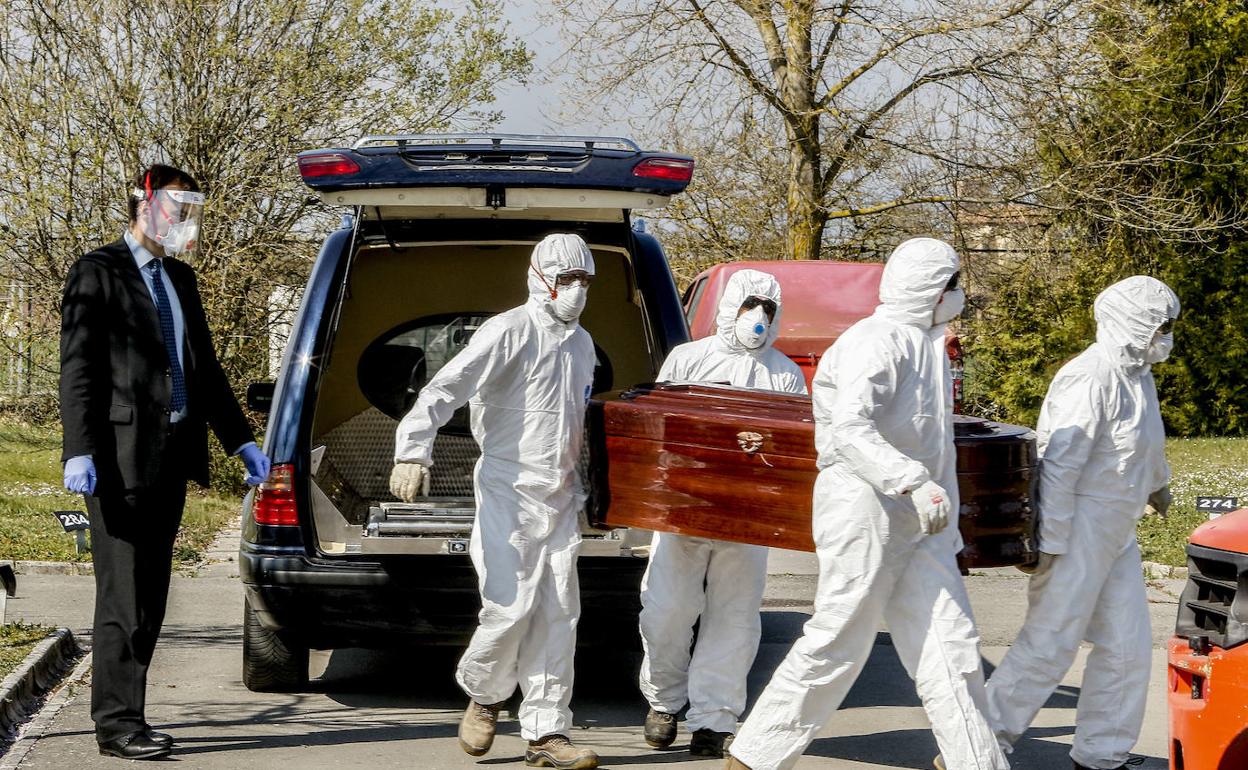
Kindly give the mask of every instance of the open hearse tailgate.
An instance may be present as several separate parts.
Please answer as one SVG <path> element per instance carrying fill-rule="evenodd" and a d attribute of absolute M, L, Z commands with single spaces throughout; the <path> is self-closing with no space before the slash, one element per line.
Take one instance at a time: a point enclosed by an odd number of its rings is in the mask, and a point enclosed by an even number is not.
<path fill-rule="evenodd" d="M 811 495 L 816 474 L 813 418 L 810 397 L 703 384 L 642 385 L 591 403 L 589 424 L 597 497 L 591 507 L 591 521 L 600 527 L 633 527 L 813 552 Z M 1030 429 L 957 416 L 958 477 L 961 495 L 960 526 L 966 546 L 959 559 L 964 568 L 1029 564 L 1038 557 L 1034 537 L 1037 520 L 1032 491 L 1037 474 L 1036 438 Z"/>

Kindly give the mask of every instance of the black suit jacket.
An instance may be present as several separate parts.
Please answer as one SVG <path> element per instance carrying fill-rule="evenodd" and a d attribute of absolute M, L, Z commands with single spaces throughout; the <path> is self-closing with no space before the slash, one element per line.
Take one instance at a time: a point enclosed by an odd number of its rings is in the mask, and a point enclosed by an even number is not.
<path fill-rule="evenodd" d="M 149 487 L 157 483 L 169 424 L 172 380 L 156 307 L 126 241 L 120 240 L 82 256 L 68 272 L 62 303 L 60 406 L 64 432 L 63 459 L 92 454 L 98 477 L 96 493 Z M 178 295 L 184 318 L 183 364 L 187 391 L 187 415 L 179 424 L 191 453 L 176 464 L 186 477 L 205 485 L 208 481 L 207 426 L 211 426 L 225 449 L 232 453 L 254 437 L 216 356 L 193 270 L 177 259 L 165 258 L 162 264 Z"/>

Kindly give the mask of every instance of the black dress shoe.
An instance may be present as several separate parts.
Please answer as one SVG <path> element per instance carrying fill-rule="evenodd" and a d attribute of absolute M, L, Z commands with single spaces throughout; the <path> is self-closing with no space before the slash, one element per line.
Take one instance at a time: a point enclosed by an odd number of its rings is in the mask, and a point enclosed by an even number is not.
<path fill-rule="evenodd" d="M 1129 766 L 1133 767 L 1140 765 L 1145 761 L 1143 757 L 1132 757 L 1123 764 L 1112 770 L 1130 770 Z M 1072 762 L 1075 770 L 1096 770 L 1093 768 L 1087 767 L 1072 759 Z"/>
<path fill-rule="evenodd" d="M 172 736 L 166 733 L 156 731 L 149 724 L 144 730 L 147 738 L 156 743 L 171 747 L 173 746 L 174 740 Z"/>
<path fill-rule="evenodd" d="M 158 759 L 170 755 L 172 745 L 154 740 L 144 731 L 136 731 L 112 740 L 98 743 L 100 755 L 136 760 Z"/>

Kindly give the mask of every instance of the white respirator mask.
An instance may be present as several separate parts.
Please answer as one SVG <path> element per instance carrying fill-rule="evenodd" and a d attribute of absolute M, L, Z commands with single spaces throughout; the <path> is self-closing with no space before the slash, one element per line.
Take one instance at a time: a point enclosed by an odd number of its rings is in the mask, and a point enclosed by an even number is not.
<path fill-rule="evenodd" d="M 748 310 L 737 317 L 735 325 L 735 334 L 739 342 L 748 349 L 755 350 L 763 346 L 767 339 L 770 322 L 765 310 L 760 306 Z"/>
<path fill-rule="evenodd" d="M 170 226 L 168 232 L 158 241 L 162 246 L 165 252 L 165 256 L 178 256 L 194 249 L 199 230 L 198 221 L 191 219 Z"/>
<path fill-rule="evenodd" d="M 966 297 L 963 289 L 958 288 L 943 292 L 941 299 L 934 309 L 933 316 L 933 325 L 939 325 L 944 324 L 961 315 L 964 309 Z"/>
<path fill-rule="evenodd" d="M 573 322 L 579 318 L 587 302 L 588 288 L 578 283 L 572 285 L 559 287 L 555 293 L 555 297 L 551 301 L 552 310 L 555 316 L 566 323 Z"/>
<path fill-rule="evenodd" d="M 1158 333 L 1153 338 L 1148 348 L 1146 349 L 1144 357 L 1145 362 L 1149 364 L 1155 364 L 1163 362 L 1168 359 L 1173 347 L 1173 333 L 1168 333 L 1164 334 Z"/>

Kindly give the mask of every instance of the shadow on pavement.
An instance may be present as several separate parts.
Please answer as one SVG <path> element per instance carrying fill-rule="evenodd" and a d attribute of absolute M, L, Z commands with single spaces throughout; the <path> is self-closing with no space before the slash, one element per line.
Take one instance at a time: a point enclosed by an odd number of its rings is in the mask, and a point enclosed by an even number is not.
<path fill-rule="evenodd" d="M 344 706 L 374 708 L 409 708 L 462 710 L 466 704 L 466 698 L 454 679 L 455 666 L 463 650 L 452 648 L 428 648 L 415 653 L 398 650 L 342 649 L 333 651 L 324 673 L 310 684 L 313 690 Z M 636 685 L 641 655 L 630 652 L 596 652 L 582 649 L 577 652 L 573 707 L 577 725 L 618 726 L 621 720 L 608 717 L 603 705 L 618 711 L 623 704 L 634 703 L 637 707 L 636 719 L 625 724 L 639 724 L 644 717 L 645 705 Z"/>
<path fill-rule="evenodd" d="M 283 703 L 241 716 L 236 703 L 201 704 L 168 729 L 211 726 L 212 737 L 178 739 L 180 756 L 225 751 L 454 738 L 465 699 L 453 676 L 462 648 L 431 647 L 414 650 L 339 649 L 332 652 L 322 675 L 311 682 L 311 694 L 283 696 Z M 679 744 L 671 750 L 634 755 L 618 754 L 610 744 L 620 741 L 619 750 L 637 746 L 647 706 L 636 685 L 641 655 L 633 651 L 580 649 L 577 654 L 577 679 L 572 707 L 577 728 L 637 728 L 615 735 L 599 732 L 593 737 L 604 767 L 645 764 L 699 763 Z M 929 768 L 938 748 L 928 729 L 901 729 L 861 735 L 820 738 L 805 752 L 811 756 L 859 761 L 900 768 Z M 886 632 L 877 637 L 870 659 L 841 708 L 917 707 L 921 704 Z M 763 643 L 749 678 L 751 707 L 810 615 L 803 612 L 771 611 L 764 614 Z M 1020 743 L 1012 759 L 1016 770 L 1052 770 L 1069 766 L 1068 746 L 1044 739 L 1072 734 L 1074 726 L 1033 729 Z M 188 628 L 169 628 L 164 638 L 177 644 L 238 645 L 238 628 Z M 255 735 L 231 726 L 298 723 L 303 729 L 294 734 Z M 1052 697 L 1046 707 L 1073 709 L 1079 689 L 1062 687 Z M 516 735 L 520 729 L 514 717 L 504 712 L 498 733 Z M 481 765 L 523 763 L 521 756 L 483 758 Z M 1143 768 L 1164 767 L 1164 761 L 1151 759 Z M 372 715 L 361 724 L 357 715 L 369 709 Z"/>
<path fill-rule="evenodd" d="M 327 746 L 338 746 L 361 743 L 369 744 L 437 738 L 447 738 L 455 736 L 457 728 L 455 724 L 414 725 L 409 723 L 397 723 L 366 727 L 342 727 L 338 725 L 319 725 L 316 720 L 299 720 L 308 727 L 301 734 L 269 735 L 240 735 L 218 734 L 210 738 L 179 738 L 175 757 L 224 751 L 234 752 L 247 750 Z"/>
<path fill-rule="evenodd" d="M 829 737 L 815 740 L 807 750 L 805 756 L 839 759 L 914 770 L 929 770 L 939 749 L 930 731 L 911 729 L 842 737 Z M 1070 745 L 1042 739 L 1040 736 L 1059 736 L 1073 734 L 1072 727 L 1040 728 L 1032 730 L 1018 743 L 1009 758 L 1012 770 L 1064 770 L 1072 766 L 1069 756 Z M 1168 767 L 1168 759 L 1147 756 L 1138 770 L 1161 770 Z"/>
<path fill-rule="evenodd" d="M 171 648 L 186 647 L 198 650 L 217 647 L 240 647 L 242 643 L 242 628 L 237 625 L 223 625 L 209 626 L 180 624 L 176 625 L 165 624 L 161 630 L 159 644 L 161 649 L 167 650 Z"/>
<path fill-rule="evenodd" d="M 312 682 L 312 690 L 324 694 L 335 702 L 349 707 L 462 709 L 466 700 L 454 679 L 454 669 L 463 649 L 448 647 L 428 647 L 417 651 L 348 649 L 334 650 L 322 676 Z M 612 727 L 640 725 L 647 707 L 636 686 L 641 654 L 625 650 L 593 650 L 581 648 L 577 653 L 573 709 L 578 726 Z M 887 633 L 879 633 L 868 662 L 841 708 L 888 707 L 920 707 L 920 702 Z M 803 623 L 810 617 L 806 612 L 772 611 L 764 613 L 763 642 L 749 678 L 749 705 L 753 704 L 794 641 L 800 636 Z M 1061 687 L 1050 699 L 1046 708 L 1075 708 L 1079 688 Z M 228 632 L 217 636 L 215 629 L 204 635 L 228 640 Z M 985 671 L 991 673 L 992 665 L 985 661 Z"/>

